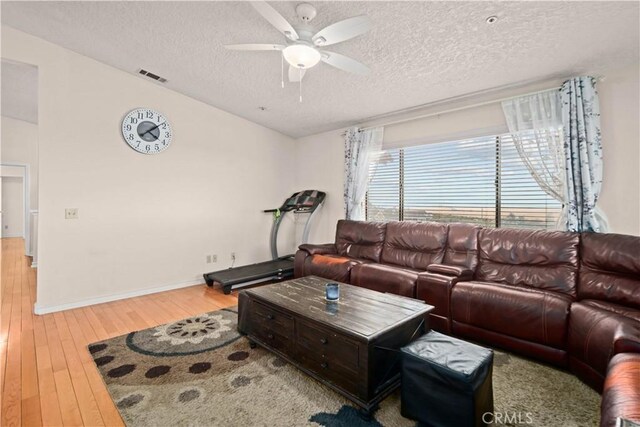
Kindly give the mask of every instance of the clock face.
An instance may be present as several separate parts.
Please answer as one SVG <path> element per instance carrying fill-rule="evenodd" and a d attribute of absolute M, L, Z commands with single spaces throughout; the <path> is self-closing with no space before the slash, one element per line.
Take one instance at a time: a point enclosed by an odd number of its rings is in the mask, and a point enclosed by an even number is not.
<path fill-rule="evenodd" d="M 154 110 L 144 108 L 140 108 L 130 111 L 124 118 L 122 124 L 122 133 L 125 140 L 130 147 L 139 152 L 145 154 L 156 154 L 162 152 L 171 145 L 172 133 L 171 127 L 165 116 Z"/>

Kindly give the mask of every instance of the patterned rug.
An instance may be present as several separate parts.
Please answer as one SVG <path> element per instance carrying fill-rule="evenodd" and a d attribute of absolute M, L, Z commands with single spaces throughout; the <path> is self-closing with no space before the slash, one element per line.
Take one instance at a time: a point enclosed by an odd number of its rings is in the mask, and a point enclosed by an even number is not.
<path fill-rule="evenodd" d="M 399 410 L 399 393 L 395 393 L 383 401 L 372 422 L 366 423 L 359 417 L 357 410 L 338 394 L 310 378 L 279 358 L 261 348 L 250 349 L 248 341 L 236 332 L 237 314 L 234 308 L 209 313 L 91 344 L 89 350 L 125 423 L 130 426 L 350 426 L 414 426 L 415 422 L 402 417 Z M 495 351 L 493 382 L 496 415 L 503 418 L 495 425 L 562 426 L 596 426 L 598 422 L 599 395 L 570 374 L 502 352 Z"/>

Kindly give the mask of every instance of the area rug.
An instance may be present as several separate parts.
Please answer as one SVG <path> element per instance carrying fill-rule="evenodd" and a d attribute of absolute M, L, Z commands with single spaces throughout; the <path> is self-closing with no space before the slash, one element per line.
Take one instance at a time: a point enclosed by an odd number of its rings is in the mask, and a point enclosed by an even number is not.
<path fill-rule="evenodd" d="M 91 344 L 88 348 L 123 419 L 128 426 L 350 426 L 414 426 L 415 422 L 400 416 L 399 392 L 384 399 L 371 422 L 364 422 L 349 401 L 262 348 L 251 349 L 247 340 L 236 332 L 237 317 L 236 308 L 209 313 Z M 598 422 L 599 395 L 570 374 L 496 350 L 494 362 L 493 383 L 497 425 L 560 426 L 596 426 Z"/>

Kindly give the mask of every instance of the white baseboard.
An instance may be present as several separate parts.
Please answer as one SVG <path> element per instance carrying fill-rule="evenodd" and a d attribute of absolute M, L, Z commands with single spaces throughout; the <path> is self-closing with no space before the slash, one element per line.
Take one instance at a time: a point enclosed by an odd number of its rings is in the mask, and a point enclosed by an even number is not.
<path fill-rule="evenodd" d="M 24 238 L 24 235 L 22 234 L 4 234 L 0 237 L 3 238 Z"/>
<path fill-rule="evenodd" d="M 202 284 L 204 285 L 203 279 L 195 279 L 193 280 L 157 287 L 144 289 L 88 299 L 62 304 L 51 306 L 41 306 L 36 302 L 34 306 L 34 313 L 37 315 L 41 315 L 66 310 L 98 304 L 110 302 L 118 300 L 136 297 L 171 290 Z"/>

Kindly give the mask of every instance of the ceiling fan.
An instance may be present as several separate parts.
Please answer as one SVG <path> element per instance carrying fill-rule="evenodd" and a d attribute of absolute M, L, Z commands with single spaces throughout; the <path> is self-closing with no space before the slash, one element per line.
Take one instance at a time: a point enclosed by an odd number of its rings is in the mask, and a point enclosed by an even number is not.
<path fill-rule="evenodd" d="M 253 51 L 281 51 L 283 59 L 289 64 L 288 78 L 290 82 L 301 82 L 302 78 L 308 69 L 316 65 L 321 61 L 341 70 L 353 73 L 365 75 L 370 71 L 367 66 L 351 58 L 337 53 L 324 50 L 324 47 L 343 42 L 365 33 L 371 29 L 372 25 L 371 20 L 365 15 L 350 18 L 330 25 L 315 33 L 310 23 L 316 15 L 317 11 L 312 5 L 305 3 L 299 4 L 296 8 L 296 12 L 301 23 L 294 28 L 287 20 L 265 1 L 255 1 L 250 4 L 270 23 L 286 37 L 285 44 L 234 44 L 224 46 L 230 50 Z"/>

